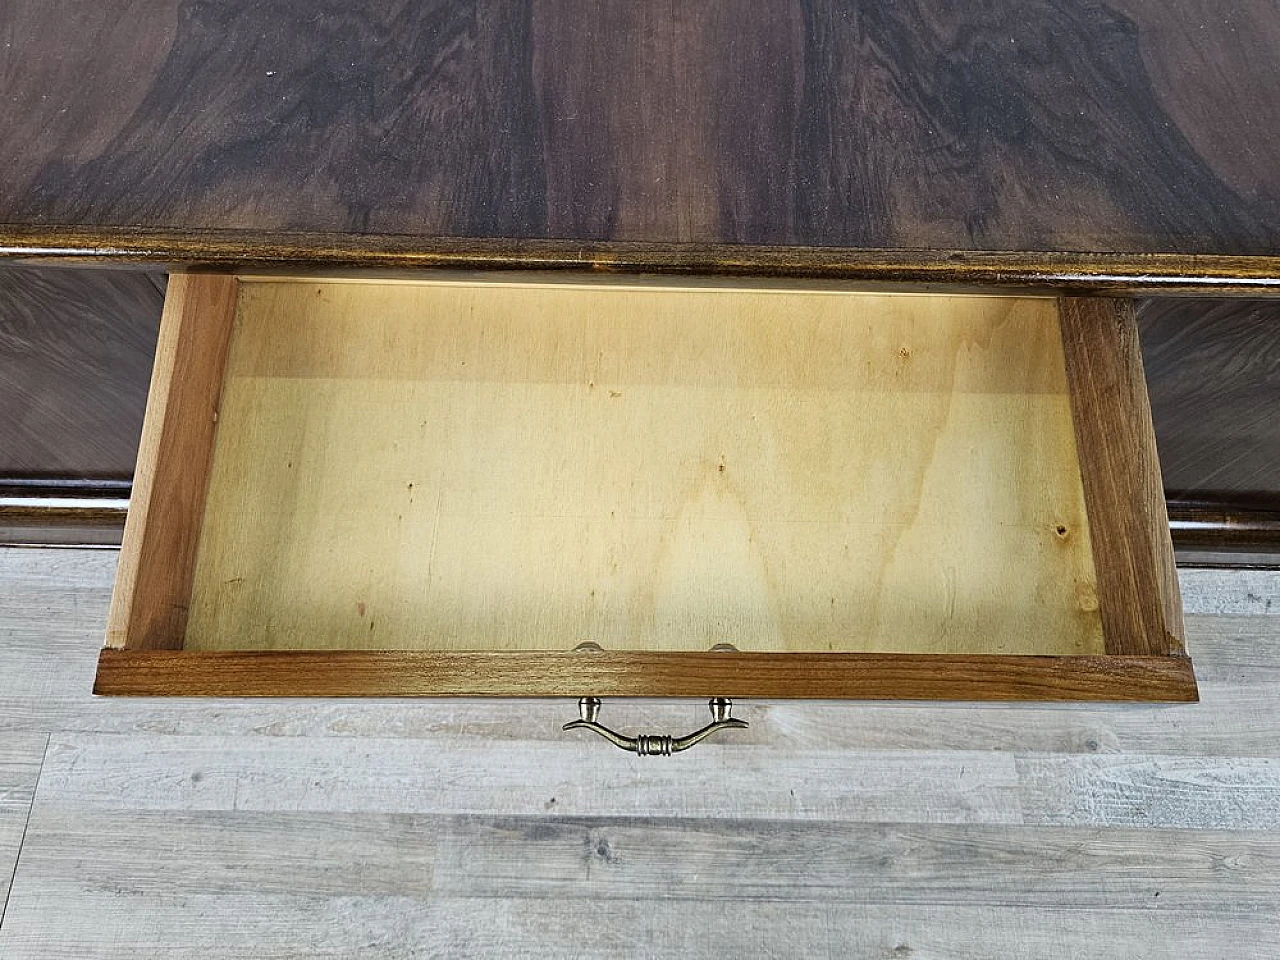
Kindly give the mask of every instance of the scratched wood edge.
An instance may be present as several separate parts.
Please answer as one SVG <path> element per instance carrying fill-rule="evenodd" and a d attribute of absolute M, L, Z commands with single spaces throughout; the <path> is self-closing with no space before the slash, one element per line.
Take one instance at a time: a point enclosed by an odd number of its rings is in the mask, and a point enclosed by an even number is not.
<path fill-rule="evenodd" d="M 86 228 L 0 224 L 0 259 L 37 263 L 79 263 L 99 266 L 137 264 L 216 269 L 398 270 L 451 269 L 584 271 L 588 272 L 848 280 L 873 284 L 1029 288 L 1081 293 L 1173 293 L 1225 295 L 1280 295 L 1280 256 L 1197 255 L 1172 252 L 1000 251 L 684 244 L 495 238 L 426 237 L 399 235 L 208 230 L 178 231 L 123 227 Z"/>
<path fill-rule="evenodd" d="M 1172 544 L 1134 314 L 1128 301 L 1094 298 L 1063 298 L 1058 302 L 1068 389 L 1092 542 L 1106 652 L 1113 655 L 1163 655 L 1184 653 L 1183 617 Z"/>
<path fill-rule="evenodd" d="M 34 526 L 48 526 L 52 527 L 69 525 L 93 527 L 118 528 L 126 524 L 127 508 L 123 506 L 108 505 L 102 506 L 68 506 L 63 503 L 55 501 L 45 504 L 14 506 L 0 503 L 0 524 L 7 523 Z"/>
<path fill-rule="evenodd" d="M 226 353 L 237 300 L 238 280 L 227 275 L 177 274 L 171 278 L 162 318 L 130 505 L 125 524 L 118 570 L 108 617 L 106 644 L 112 647 L 147 648 L 181 648 L 204 504 Z"/>
<path fill-rule="evenodd" d="M 119 477 L 0 476 L 0 546 L 66 546 L 70 545 L 119 546 L 126 519 L 131 480 Z"/>
<path fill-rule="evenodd" d="M 253 697 L 460 696 L 578 697 L 583 695 L 649 697 L 748 697 L 757 698 L 1190 702 L 1199 698 L 1190 660 L 1185 657 L 1092 657 L 872 654 L 593 652 L 264 651 L 190 652 L 167 650 L 120 650 L 101 650 L 94 692 L 99 695 Z"/>
<path fill-rule="evenodd" d="M 1228 500 L 1196 499 L 1174 499 L 1165 500 L 1175 549 L 1200 548 L 1230 550 L 1253 550 L 1276 553 L 1280 562 L 1280 501 L 1271 509 L 1238 506 Z"/>

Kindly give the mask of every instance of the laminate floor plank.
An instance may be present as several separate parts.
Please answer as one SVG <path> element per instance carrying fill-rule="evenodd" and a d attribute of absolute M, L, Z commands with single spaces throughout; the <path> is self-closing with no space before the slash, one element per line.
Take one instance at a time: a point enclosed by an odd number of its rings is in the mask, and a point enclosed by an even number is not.
<path fill-rule="evenodd" d="M 32 733 L 18 733 L 0 736 L 0 922 L 2 920 L 25 831 L 48 737 Z"/>
<path fill-rule="evenodd" d="M 72 797 L 84 809 L 349 811 L 374 813 L 531 814 L 634 816 L 728 816 L 871 822 L 1018 823 L 1021 819 L 1014 756 L 994 751 L 777 750 L 759 745 L 709 741 L 703 750 L 658 763 L 567 734 L 556 741 L 459 742 L 458 738 L 260 738 L 55 733 L 42 772 L 42 799 L 49 803 Z"/>
<path fill-rule="evenodd" d="M 385 813 L 727 817 L 844 822 L 1059 824 L 1280 830 L 1280 759 L 1012 754 L 987 750 L 899 751 L 854 749 L 781 751 L 768 744 L 707 746 L 712 758 L 681 757 L 659 767 L 623 753 L 605 754 L 590 742 L 462 744 L 442 739 L 161 737 L 140 735 L 56 734 L 50 743 L 42 776 L 44 801 L 72 797 L 85 809 L 177 810 L 342 811 Z M 707 767 L 717 767 L 716 790 L 708 790 Z"/>
<path fill-rule="evenodd" d="M 1280 758 L 1229 758 L 1108 756 L 1104 757 L 1028 757 L 1017 760 L 1028 822 L 1059 825 L 1130 826 L 1280 830 Z"/>
<path fill-rule="evenodd" d="M 18 897 L 38 890 L 41 896 L 144 898 L 158 892 L 194 896 L 380 896 L 427 901 L 435 897 L 711 901 L 775 901 L 1178 911 L 1272 912 L 1280 899 L 1280 833 L 1018 826 L 813 823 L 731 818 L 617 818 L 547 815 L 515 817 L 293 812 L 92 810 L 57 802 L 42 805 L 29 826 Z"/>
<path fill-rule="evenodd" d="M 1280 958 L 1280 922 L 1273 913 L 1228 915 L 1195 913 L 1167 914 L 1118 910 L 824 904 L 744 901 L 712 904 L 642 901 L 574 901 L 558 906 L 542 901 L 490 899 L 440 902 L 431 942 L 449 944 L 446 953 L 455 956 L 543 957 L 546 943 L 563 944 L 566 955 L 593 959 L 632 955 L 656 958 L 786 957 L 981 960 L 1012 956 L 1024 960 L 1089 960 L 1111 956 L 1135 960 L 1167 960 L 1171 953 L 1188 960 L 1222 957 L 1224 945 L 1258 960 Z"/>
<path fill-rule="evenodd" d="M 160 890 L 143 897 L 80 896 L 75 913 L 54 926 L 29 902 L 19 905 L 0 937 L 6 960 L 103 960 L 155 956 L 194 960 L 314 958 L 543 958 L 549 956 L 592 958 L 640 957 L 704 960 L 726 957 L 913 958 L 1055 960 L 1094 960 L 1099 957 L 1164 960 L 1171 954 L 1191 960 L 1237 956 L 1268 960 L 1280 957 L 1280 918 L 1273 912 L 1202 913 L 1166 911 L 967 907 L 740 900 L 725 902 L 578 899 L 565 901 L 522 898 L 439 898 L 424 902 L 413 897 L 175 894 Z"/>
<path fill-rule="evenodd" d="M 1280 618 L 1273 614 L 1280 576 L 1263 572 L 1182 571 L 1190 649 L 1203 683 L 1197 705 L 1004 705 L 765 702 L 740 705 L 752 727 L 671 759 L 637 758 L 559 731 L 574 705 L 558 701 L 322 701 L 93 698 L 89 692 L 116 560 L 111 551 L 0 550 L 0 784 L 0 856 L 18 855 L 5 805 L 21 812 L 22 845 L 0 934 L 0 957 L 9 958 L 560 956 L 1054 957 L 1159 957 L 1280 956 Z M 619 727 L 684 727 L 702 721 L 702 703 L 622 701 L 607 705 Z"/>
<path fill-rule="evenodd" d="M 1185 613 L 1189 615 L 1212 616 L 1270 615 L 1280 614 L 1280 571 L 1259 569 L 1207 569 L 1181 570 L 1179 577 Z"/>

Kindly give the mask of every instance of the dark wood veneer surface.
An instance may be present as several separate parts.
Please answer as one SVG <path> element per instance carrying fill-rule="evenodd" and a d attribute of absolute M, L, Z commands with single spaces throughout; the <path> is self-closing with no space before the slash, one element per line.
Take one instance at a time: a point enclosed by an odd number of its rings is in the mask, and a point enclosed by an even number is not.
<path fill-rule="evenodd" d="M 13 478 L 83 478 L 128 480 L 133 474 L 165 286 L 164 275 L 108 270 L 42 269 L 10 266 L 0 269 L 0 483 Z"/>
<path fill-rule="evenodd" d="M 63 228 L 108 238 L 139 227 L 196 236 L 202 231 L 400 236 L 421 250 L 447 238 L 563 239 L 587 242 L 722 243 L 914 250 L 1203 253 L 1266 256 L 1280 252 L 1280 17 L 1272 0 L 992 0 L 978 5 L 932 0 L 713 0 L 684 4 L 607 0 L 587 6 L 567 0 L 388 0 L 243 3 L 238 0 L 9 0 L 0 7 L 0 170 L 0 240 L 36 247 Z"/>
<path fill-rule="evenodd" d="M 1280 511 L 1280 301 L 1177 299 L 1149 299 L 1138 304 L 1137 315 L 1165 489 L 1171 499 L 1217 505 L 1221 509 Z"/>

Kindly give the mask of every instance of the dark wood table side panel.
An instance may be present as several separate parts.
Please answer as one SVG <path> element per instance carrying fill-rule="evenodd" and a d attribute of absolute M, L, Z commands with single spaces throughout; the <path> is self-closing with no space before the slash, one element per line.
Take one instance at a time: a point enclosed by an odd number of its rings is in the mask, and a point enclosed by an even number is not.
<path fill-rule="evenodd" d="M 0 478 L 65 479 L 83 478 L 128 480 L 133 474 L 165 286 L 165 275 L 121 271 L 6 267 L 0 269 Z"/>
<path fill-rule="evenodd" d="M 1165 490 L 1169 499 L 1238 511 L 1280 511 L 1280 301 L 1175 299 L 1142 300 L 1136 309 Z"/>

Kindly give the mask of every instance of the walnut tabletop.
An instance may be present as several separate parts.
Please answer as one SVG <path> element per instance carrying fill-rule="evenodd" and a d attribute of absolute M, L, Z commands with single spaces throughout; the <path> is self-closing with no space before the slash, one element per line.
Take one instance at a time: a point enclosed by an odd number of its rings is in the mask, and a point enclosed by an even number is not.
<path fill-rule="evenodd" d="M 1047 283 L 1061 287 L 1280 290 L 1280 7 L 1271 0 L 996 0 L 962 4 L 941 0 L 701 0 L 689 3 L 480 0 L 101 0 L 6 0 L 0 12 L 0 252 L 9 257 L 234 264 L 559 266 L 825 275 L 905 281 Z"/>

